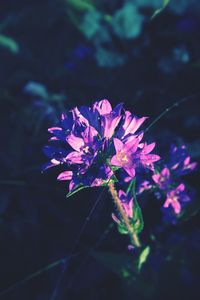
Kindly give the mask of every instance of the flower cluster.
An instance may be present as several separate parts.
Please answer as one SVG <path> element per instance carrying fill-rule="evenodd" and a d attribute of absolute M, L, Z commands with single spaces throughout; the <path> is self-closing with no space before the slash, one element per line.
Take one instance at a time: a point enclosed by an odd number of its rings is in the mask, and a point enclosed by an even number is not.
<path fill-rule="evenodd" d="M 182 206 L 187 202 L 191 200 L 190 196 L 186 193 L 186 187 L 184 183 L 180 181 L 180 177 L 191 172 L 196 168 L 197 164 L 196 162 L 191 162 L 191 158 L 188 153 L 184 145 L 179 148 L 173 145 L 172 144 L 170 152 L 170 157 L 169 161 L 165 166 L 160 169 L 155 168 L 154 174 L 152 176 L 151 181 L 144 181 L 140 186 L 138 192 L 140 194 L 145 190 L 152 189 L 155 191 L 155 195 L 159 198 L 164 194 L 165 200 L 163 207 L 165 208 L 172 207 L 175 214 L 180 214 Z"/>
<path fill-rule="evenodd" d="M 143 132 L 138 130 L 146 119 L 146 117 L 139 118 L 124 109 L 122 104 L 118 104 L 114 109 L 107 99 L 95 102 L 91 107 L 82 106 L 78 110 L 77 106 L 66 114 L 62 114 L 59 126 L 47 129 L 53 135 L 50 139 L 51 145 L 44 148 L 45 154 L 50 158 L 50 162 L 43 168 L 45 169 L 60 165 L 64 165 L 64 171 L 58 175 L 58 180 L 70 180 L 69 188 L 70 192 L 81 186 L 98 186 L 107 184 L 110 180 L 114 179 L 116 170 L 123 170 L 126 174 L 126 182 L 135 177 L 136 170 L 139 168 L 146 168 L 154 170 L 154 163 L 161 158 L 157 155 L 149 153 L 155 148 L 155 143 L 148 144 L 142 141 L 143 137 Z"/>
<path fill-rule="evenodd" d="M 44 152 L 51 160 L 44 166 L 44 170 L 58 165 L 61 171 L 57 178 L 60 181 L 66 180 L 70 181 L 69 186 L 69 192 L 68 196 L 76 192 L 85 187 L 103 186 L 107 186 L 114 201 L 116 213 L 111 216 L 118 226 L 118 231 L 122 234 L 128 234 L 133 247 L 140 247 L 141 245 L 138 235 L 143 229 L 143 221 L 142 212 L 136 198 L 136 194 L 140 194 L 147 190 L 153 191 L 158 199 L 164 197 L 163 208 L 166 218 L 168 213 L 169 219 L 175 221 L 180 214 L 183 207 L 191 198 L 187 192 L 186 186 L 180 179 L 180 177 L 193 171 L 197 167 L 197 162 L 191 162 L 191 158 L 188 154 L 185 146 L 177 147 L 171 146 L 170 157 L 166 164 L 161 165 L 161 163 L 155 164 L 161 158 L 157 155 L 151 153 L 155 146 L 155 143 L 148 144 L 143 140 L 144 132 L 139 129 L 147 118 L 145 117 L 138 117 L 123 108 L 122 103 L 113 108 L 107 99 L 95 102 L 91 107 L 84 106 L 76 107 L 62 116 L 58 126 L 47 129 L 51 135 L 50 140 L 50 144 L 44 148 Z M 146 175 L 143 181 L 139 180 L 144 173 Z M 138 186 L 136 190 L 136 183 Z"/>

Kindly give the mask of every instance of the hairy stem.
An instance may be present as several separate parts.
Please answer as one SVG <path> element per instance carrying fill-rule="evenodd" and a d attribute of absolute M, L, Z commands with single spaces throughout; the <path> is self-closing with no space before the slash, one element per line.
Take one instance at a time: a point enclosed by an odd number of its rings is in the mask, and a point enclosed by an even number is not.
<path fill-rule="evenodd" d="M 120 214 L 122 219 L 124 222 L 128 231 L 131 241 L 134 246 L 139 247 L 141 246 L 139 239 L 137 235 L 134 231 L 130 224 L 127 216 L 121 204 L 121 202 L 117 194 L 117 192 L 115 188 L 113 183 L 110 183 L 108 184 L 109 190 Z"/>

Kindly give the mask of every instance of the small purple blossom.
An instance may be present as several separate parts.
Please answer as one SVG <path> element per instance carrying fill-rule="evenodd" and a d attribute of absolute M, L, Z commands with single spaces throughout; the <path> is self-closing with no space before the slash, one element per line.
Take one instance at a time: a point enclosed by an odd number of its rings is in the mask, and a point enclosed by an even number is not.
<path fill-rule="evenodd" d="M 185 186 L 182 182 L 181 184 L 177 186 L 177 187 L 173 189 L 168 191 L 167 193 L 167 197 L 163 205 L 164 208 L 168 208 L 171 205 L 173 209 L 175 214 L 180 214 L 181 210 L 181 203 L 187 202 L 190 201 L 190 197 L 185 193 Z"/>
<path fill-rule="evenodd" d="M 102 165 L 96 165 L 92 166 L 86 170 L 84 169 L 80 169 L 79 172 L 73 172 L 72 178 L 68 179 L 70 180 L 71 179 L 69 186 L 69 192 L 73 191 L 76 187 L 81 186 L 89 187 L 102 186 L 108 183 L 108 182 L 113 175 L 113 170 L 112 172 L 111 168 L 104 164 Z"/>
<path fill-rule="evenodd" d="M 152 188 L 152 184 L 148 181 L 146 181 L 148 180 L 144 181 L 140 184 L 138 189 L 137 194 L 140 194 L 147 190 L 150 190 Z"/>
<path fill-rule="evenodd" d="M 123 118 L 123 122 L 119 130 L 118 129 L 117 137 L 121 139 L 122 137 L 122 139 L 129 135 L 130 134 L 135 134 L 135 133 L 147 118 L 147 117 L 138 118 L 138 117 L 132 115 L 131 112 L 127 111 L 125 111 Z"/>
<path fill-rule="evenodd" d="M 157 199 L 161 200 L 164 196 L 165 201 L 162 208 L 167 208 L 170 206 L 172 207 L 175 214 L 180 214 L 182 207 L 185 203 L 190 201 L 192 197 L 189 197 L 185 191 L 185 184 L 180 181 L 180 177 L 191 172 L 196 168 L 197 164 L 196 162 L 191 162 L 191 158 L 188 153 L 185 146 L 177 147 L 172 144 L 170 152 L 170 158 L 169 162 L 164 165 L 164 167 L 159 166 L 158 169 L 156 166 L 154 173 L 151 177 L 149 181 L 146 180 L 139 184 L 138 190 L 137 194 L 141 194 L 145 190 L 152 188 Z"/>
<path fill-rule="evenodd" d="M 118 196 L 120 200 L 122 207 L 125 213 L 128 218 L 128 219 L 132 220 L 133 218 L 133 198 L 126 194 L 123 190 L 119 190 L 118 192 Z M 112 219 L 120 225 L 121 224 L 121 220 L 114 214 L 112 214 Z"/>
<path fill-rule="evenodd" d="M 143 133 L 138 136 L 133 135 L 126 139 L 124 143 L 120 140 L 116 138 L 113 139 L 116 153 L 112 158 L 110 162 L 112 164 L 111 165 L 123 168 L 127 173 L 130 177 L 131 180 L 135 175 L 135 169 L 138 167 L 142 166 L 148 168 L 153 169 L 153 163 L 161 158 L 157 155 L 149 154 L 153 149 L 155 147 L 155 143 L 149 144 L 150 145 L 144 144 L 140 144 L 140 142 L 143 136 Z"/>
<path fill-rule="evenodd" d="M 171 175 L 169 170 L 166 166 L 160 173 L 156 173 L 152 175 L 152 177 L 153 181 L 157 184 L 160 189 L 164 190 L 170 185 L 171 181 Z"/>
<path fill-rule="evenodd" d="M 168 164 L 169 168 L 178 176 L 181 176 L 187 174 L 191 172 L 197 167 L 197 163 L 195 162 L 191 162 L 191 158 L 185 146 L 183 145 L 180 147 L 179 148 L 174 145 L 171 146 L 170 155 L 170 160 Z"/>

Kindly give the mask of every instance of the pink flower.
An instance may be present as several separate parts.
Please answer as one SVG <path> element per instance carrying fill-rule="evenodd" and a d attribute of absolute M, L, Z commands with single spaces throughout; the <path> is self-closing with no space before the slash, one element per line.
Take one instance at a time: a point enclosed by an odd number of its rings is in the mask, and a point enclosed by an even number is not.
<path fill-rule="evenodd" d="M 184 192 L 185 188 L 185 186 L 182 182 L 181 184 L 176 187 L 176 188 L 169 191 L 168 191 L 166 200 L 165 201 L 163 206 L 164 208 L 168 208 L 171 205 L 175 213 L 175 214 L 179 214 L 181 211 L 181 202 L 186 202 L 190 201 L 190 197 Z"/>
<path fill-rule="evenodd" d="M 125 142 L 123 142 L 116 138 L 113 139 L 116 153 L 111 159 L 110 164 L 111 162 L 111 165 L 123 168 L 132 179 L 135 175 L 135 171 L 138 166 L 142 167 L 140 166 L 146 167 L 150 169 L 153 169 L 153 163 L 161 158 L 157 155 L 149 154 L 153 149 L 155 147 L 155 143 L 149 144 L 150 145 L 144 144 L 140 144 L 140 142 L 143 136 L 143 133 L 138 136 L 133 135 L 128 138 L 127 138 Z"/>
<path fill-rule="evenodd" d="M 127 197 L 126 193 L 122 190 L 119 190 L 118 195 L 119 198 L 123 209 L 126 215 L 129 219 L 133 219 L 133 198 L 128 195 Z M 119 224 L 121 224 L 121 222 L 120 218 L 116 217 L 116 215 L 112 214 L 112 216 L 113 220 Z"/>
<path fill-rule="evenodd" d="M 158 185 L 160 189 L 166 189 L 170 183 L 171 181 L 170 176 L 170 172 L 168 168 L 166 167 L 159 173 L 157 173 L 153 175 L 152 176 L 153 181 Z"/>

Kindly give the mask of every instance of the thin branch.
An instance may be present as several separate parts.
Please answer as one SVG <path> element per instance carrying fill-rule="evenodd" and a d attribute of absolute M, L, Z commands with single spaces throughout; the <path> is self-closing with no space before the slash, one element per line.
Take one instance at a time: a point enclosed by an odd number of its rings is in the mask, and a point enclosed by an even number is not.
<path fill-rule="evenodd" d="M 175 108 L 177 108 L 182 103 L 189 101 L 189 100 L 197 98 L 199 95 L 200 97 L 200 93 L 195 93 L 197 94 L 191 94 L 193 95 L 184 98 L 180 100 L 175 102 L 170 106 L 164 110 L 161 114 L 156 117 L 153 121 L 144 131 L 145 133 L 155 124 L 164 116 L 169 113 L 169 112 Z"/>
<path fill-rule="evenodd" d="M 49 264 L 43 268 L 31 274 L 20 281 L 17 282 L 12 285 L 6 289 L 0 292 L 0 297 L 1 297 L 7 294 L 19 286 L 24 284 L 34 278 L 39 276 L 45 272 L 58 266 L 59 265 L 64 263 L 66 259 L 67 258 L 63 258 L 58 260 L 53 262 L 54 263 Z"/>
<path fill-rule="evenodd" d="M 82 235 L 87 225 L 90 220 L 92 215 L 101 199 L 102 196 L 105 191 L 105 189 L 103 189 L 93 206 L 89 213 L 89 214 L 82 226 L 77 238 L 73 247 L 71 251 L 71 255 L 69 256 L 68 261 L 69 262 L 80 241 Z M 58 292 L 58 290 L 62 281 L 64 275 L 67 268 L 67 263 L 65 263 L 61 273 L 57 281 L 51 297 L 50 299 L 53 300 L 55 300 Z"/>
<path fill-rule="evenodd" d="M 85 265 L 88 259 L 90 254 L 97 248 L 99 247 L 99 246 L 106 237 L 110 232 L 114 225 L 113 221 L 112 223 L 109 224 L 103 233 L 97 241 L 89 250 L 80 264 L 78 270 L 73 274 L 68 283 L 66 287 L 64 288 L 68 289 L 70 288 L 73 282 L 76 277 L 81 271 L 82 269 Z"/>
<path fill-rule="evenodd" d="M 63 264 L 63 267 L 62 272 L 57 282 L 56 287 L 54 291 L 55 297 L 58 289 L 65 271 L 66 271 L 67 266 L 74 255 L 74 251 L 75 251 L 79 243 L 81 237 L 88 223 L 89 222 L 94 211 L 100 201 L 105 189 L 100 193 L 100 194 L 90 211 L 89 214 L 80 230 L 79 234 L 71 251 L 71 254 L 51 263 L 44 267 L 33 273 L 32 273 L 23 279 L 19 281 L 18 281 L 9 287 L 1 291 L 0 292 L 0 297 L 4 296 L 7 294 L 11 292 L 16 288 L 35 278 L 52 269 L 61 264 Z M 54 299 L 56 298 L 51 298 Z"/>

